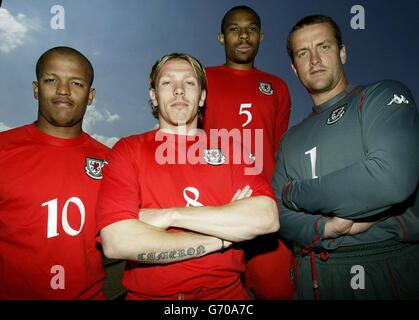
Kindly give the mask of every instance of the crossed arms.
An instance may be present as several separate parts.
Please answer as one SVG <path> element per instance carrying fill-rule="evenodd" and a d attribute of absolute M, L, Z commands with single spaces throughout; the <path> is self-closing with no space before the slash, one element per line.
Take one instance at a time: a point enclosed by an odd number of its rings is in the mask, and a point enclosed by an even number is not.
<path fill-rule="evenodd" d="M 189 207 L 164 209 L 140 209 L 140 219 L 127 219 L 109 225 L 101 230 L 100 234 L 105 255 L 110 258 L 133 260 L 144 263 L 161 264 L 175 262 L 203 256 L 209 253 L 221 250 L 229 246 L 234 242 L 248 240 L 262 234 L 276 232 L 279 228 L 278 210 L 275 201 L 266 196 L 259 196 L 251 197 L 252 190 L 247 186 L 241 190 L 238 190 L 230 203 L 219 206 Z M 171 232 L 166 230 L 170 227 L 174 227 L 189 230 L 184 232 Z"/>

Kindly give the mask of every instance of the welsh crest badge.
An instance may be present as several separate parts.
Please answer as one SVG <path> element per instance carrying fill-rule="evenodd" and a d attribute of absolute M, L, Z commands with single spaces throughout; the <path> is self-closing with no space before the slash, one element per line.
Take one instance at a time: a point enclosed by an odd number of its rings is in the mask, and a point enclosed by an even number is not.
<path fill-rule="evenodd" d="M 102 179 L 102 169 L 107 163 L 106 161 L 87 157 L 86 160 L 86 167 L 85 165 L 86 174 L 90 177 L 96 180 Z"/>
<path fill-rule="evenodd" d="M 328 119 L 327 120 L 327 125 L 330 125 L 335 123 L 341 119 L 345 113 L 345 108 L 347 104 L 344 105 L 332 111 Z"/>
<path fill-rule="evenodd" d="M 220 165 L 225 163 L 225 157 L 222 153 L 220 149 L 204 149 L 204 158 L 205 162 L 211 165 Z"/>
<path fill-rule="evenodd" d="M 273 89 L 271 83 L 265 82 L 259 82 L 259 89 L 263 94 L 268 95 L 272 95 L 273 93 Z"/>

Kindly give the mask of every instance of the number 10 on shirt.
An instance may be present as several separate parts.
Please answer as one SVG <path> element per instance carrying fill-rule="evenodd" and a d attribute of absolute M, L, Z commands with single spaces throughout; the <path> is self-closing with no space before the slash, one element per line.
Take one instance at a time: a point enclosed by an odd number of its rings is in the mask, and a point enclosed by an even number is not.
<path fill-rule="evenodd" d="M 83 227 L 85 220 L 85 208 L 81 199 L 76 197 L 72 197 L 66 201 L 62 210 L 61 221 L 64 232 L 71 236 L 75 236 L 79 234 Z M 42 206 L 48 206 L 48 219 L 47 234 L 47 238 L 55 237 L 59 235 L 57 230 L 58 228 L 58 199 L 55 199 L 42 203 Z M 73 229 L 70 225 L 68 221 L 68 207 L 70 203 L 74 204 L 78 207 L 80 215 L 80 226 L 78 230 Z"/>

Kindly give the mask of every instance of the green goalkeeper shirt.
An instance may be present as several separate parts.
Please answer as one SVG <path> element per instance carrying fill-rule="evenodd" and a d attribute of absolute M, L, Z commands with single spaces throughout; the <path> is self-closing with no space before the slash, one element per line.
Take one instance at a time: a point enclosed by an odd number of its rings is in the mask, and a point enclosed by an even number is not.
<path fill-rule="evenodd" d="M 408 88 L 396 81 L 385 80 L 366 86 L 351 86 L 325 103 L 314 107 L 310 116 L 287 132 L 281 141 L 272 183 L 277 197 L 280 210 L 280 232 L 284 237 L 302 245 L 332 249 L 342 246 L 371 243 L 392 239 L 403 241 L 419 241 L 419 199 L 418 195 L 419 161 L 419 125 L 417 109 L 412 95 Z M 328 216 L 336 216 L 357 221 L 380 220 L 367 231 L 353 236 L 348 235 L 333 239 L 321 239 Z M 288 188 L 283 188 L 288 181 L 292 181 Z"/>

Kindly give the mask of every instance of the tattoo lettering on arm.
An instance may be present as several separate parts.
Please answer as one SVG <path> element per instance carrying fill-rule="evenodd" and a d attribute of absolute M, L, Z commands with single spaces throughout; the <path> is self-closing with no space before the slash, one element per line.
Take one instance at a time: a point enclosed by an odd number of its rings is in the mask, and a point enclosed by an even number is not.
<path fill-rule="evenodd" d="M 146 263 L 167 263 L 185 260 L 202 256 L 207 253 L 206 249 L 202 244 L 196 248 L 192 247 L 185 249 L 181 249 L 169 251 L 140 253 L 138 254 L 137 259 L 139 262 Z"/>

